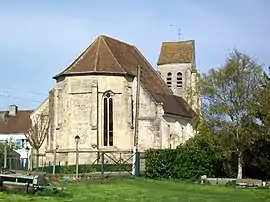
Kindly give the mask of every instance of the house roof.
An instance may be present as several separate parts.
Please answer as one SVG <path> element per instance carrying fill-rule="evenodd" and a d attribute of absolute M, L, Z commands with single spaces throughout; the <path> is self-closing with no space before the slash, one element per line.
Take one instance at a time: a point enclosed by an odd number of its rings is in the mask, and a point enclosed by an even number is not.
<path fill-rule="evenodd" d="M 34 111 L 30 110 L 18 110 L 16 116 L 11 116 L 9 117 L 7 122 L 0 122 L 0 134 L 4 134 L 19 133 L 23 133 L 28 132 L 30 125 L 30 114 Z"/>
<path fill-rule="evenodd" d="M 170 111 L 175 111 L 173 112 L 180 115 L 184 114 L 184 110 L 181 114 L 179 110 L 183 108 L 187 104 L 182 104 L 186 101 L 183 100 L 179 102 L 170 89 L 163 80 L 146 59 L 142 54 L 135 46 L 113 38 L 103 35 L 99 35 L 93 42 L 75 61 L 59 74 L 52 78 L 57 79 L 63 76 L 75 75 L 92 74 L 120 74 L 133 76 L 137 76 L 137 68 L 140 63 L 141 67 L 141 83 L 143 87 L 147 90 L 157 103 L 162 103 L 167 106 L 167 102 L 168 103 L 175 99 L 174 104 L 176 105 L 170 107 Z M 187 117 L 193 116 L 186 110 L 185 112 Z M 171 95 L 169 100 L 165 99 L 169 96 L 165 96 L 166 95 Z M 165 97 L 159 96 L 163 95 Z M 173 107 L 176 109 L 171 109 Z M 183 107 L 180 107 L 181 104 Z"/>
<path fill-rule="evenodd" d="M 195 56 L 195 41 L 193 40 L 188 40 L 188 41 L 168 42 L 163 42 L 161 47 L 161 51 L 158 60 L 158 65 L 168 64 L 183 63 L 191 63 L 195 61 L 194 54 Z"/>

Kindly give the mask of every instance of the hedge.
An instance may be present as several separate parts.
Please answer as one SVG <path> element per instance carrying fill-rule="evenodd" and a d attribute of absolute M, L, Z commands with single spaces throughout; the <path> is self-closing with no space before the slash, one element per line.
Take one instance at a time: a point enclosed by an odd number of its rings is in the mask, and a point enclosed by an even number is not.
<path fill-rule="evenodd" d="M 146 177 L 155 178 L 164 178 L 187 179 L 198 178 L 203 175 L 206 175 L 210 177 L 219 176 L 224 176 L 226 175 L 223 168 L 223 159 L 219 156 L 223 155 L 217 155 L 215 151 L 208 148 L 201 148 L 194 146 L 188 146 L 182 146 L 176 149 L 150 149 L 145 152 L 145 171 Z"/>
<path fill-rule="evenodd" d="M 174 167 L 176 163 L 177 152 L 179 151 L 175 150 L 167 149 L 162 150 L 148 149 L 145 153 L 145 173 L 146 177 L 155 178 L 168 178 L 175 177 L 175 171 Z"/>

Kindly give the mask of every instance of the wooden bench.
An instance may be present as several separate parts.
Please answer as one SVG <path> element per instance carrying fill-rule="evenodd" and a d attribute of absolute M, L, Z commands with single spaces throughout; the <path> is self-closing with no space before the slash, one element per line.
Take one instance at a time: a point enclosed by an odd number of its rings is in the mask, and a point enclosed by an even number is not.
<path fill-rule="evenodd" d="M 28 175 L 12 173 L 13 174 L 7 174 L 4 173 L 0 174 L 0 190 L 25 190 L 27 193 L 32 192 L 32 193 L 38 190 L 46 188 L 49 184 L 45 177 L 41 175 Z"/>

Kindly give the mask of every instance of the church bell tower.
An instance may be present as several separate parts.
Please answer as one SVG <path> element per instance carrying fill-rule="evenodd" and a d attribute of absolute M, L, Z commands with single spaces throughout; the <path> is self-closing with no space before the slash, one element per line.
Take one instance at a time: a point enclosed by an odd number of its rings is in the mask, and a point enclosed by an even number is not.
<path fill-rule="evenodd" d="M 163 42 L 161 47 L 161 51 L 158 60 L 158 66 L 157 70 L 170 89 L 171 89 L 174 95 L 184 98 L 195 111 L 201 110 L 200 104 L 201 106 L 200 95 L 198 89 L 199 75 L 196 68 L 195 57 L 195 40 L 190 40 L 186 41 L 168 42 Z"/>

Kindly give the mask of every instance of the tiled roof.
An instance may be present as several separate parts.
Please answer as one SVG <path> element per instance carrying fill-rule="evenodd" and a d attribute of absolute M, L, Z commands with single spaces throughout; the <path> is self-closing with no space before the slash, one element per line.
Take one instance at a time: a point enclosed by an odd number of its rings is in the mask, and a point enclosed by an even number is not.
<path fill-rule="evenodd" d="M 161 50 L 158 61 L 158 65 L 168 64 L 181 63 L 190 63 L 194 62 L 195 58 L 194 59 L 195 49 L 195 41 L 193 40 L 188 40 L 190 41 L 169 42 L 163 42 L 161 48 Z"/>
<path fill-rule="evenodd" d="M 155 100 L 156 102 L 161 103 L 165 105 L 171 101 L 167 100 L 165 95 L 171 95 L 170 100 L 174 100 L 175 110 L 171 109 L 176 114 L 182 115 L 185 112 L 180 112 L 178 110 L 184 108 L 178 105 L 183 105 L 185 104 L 178 102 L 176 96 L 172 96 L 173 93 L 160 76 L 153 68 L 150 64 L 136 47 L 132 45 L 104 35 L 99 35 L 93 42 L 72 64 L 59 74 L 53 78 L 57 79 L 62 76 L 74 75 L 83 74 L 122 74 L 127 75 L 136 76 L 137 72 L 137 68 L 140 63 L 141 67 L 141 83 L 151 95 Z M 192 114 L 186 114 L 184 115 L 190 117 Z M 163 98 L 160 94 L 165 96 Z M 189 113 L 186 110 L 185 113 Z"/>
<path fill-rule="evenodd" d="M 195 115 L 195 113 L 185 100 L 181 97 L 174 95 L 162 94 L 156 93 L 155 95 L 162 104 L 163 102 L 163 107 L 165 112 L 169 114 L 175 115 L 179 115 L 184 117 L 191 118 Z"/>
<path fill-rule="evenodd" d="M 9 117 L 7 122 L 0 122 L 0 135 L 3 134 L 19 133 L 23 133 L 28 132 L 30 125 L 30 114 L 33 112 L 30 110 L 18 110 L 16 116 L 11 116 Z"/>

